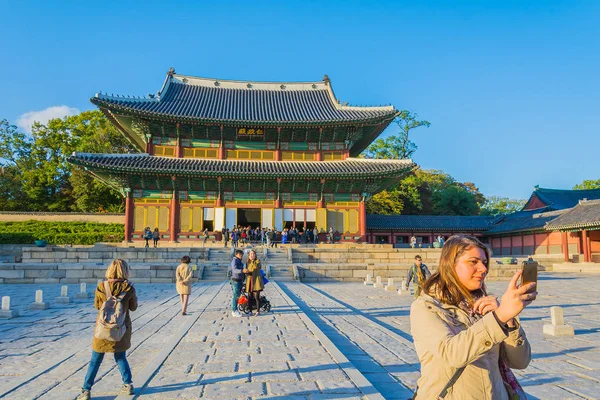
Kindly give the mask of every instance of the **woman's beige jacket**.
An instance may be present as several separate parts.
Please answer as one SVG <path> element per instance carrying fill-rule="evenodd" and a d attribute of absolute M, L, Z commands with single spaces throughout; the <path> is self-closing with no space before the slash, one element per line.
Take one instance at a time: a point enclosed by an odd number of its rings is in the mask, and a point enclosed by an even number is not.
<path fill-rule="evenodd" d="M 177 267 L 176 274 L 176 289 L 178 294 L 188 295 L 192 293 L 191 292 L 192 282 L 191 281 L 193 273 L 192 269 L 189 264 L 183 263 Z"/>
<path fill-rule="evenodd" d="M 462 374 L 448 392 L 444 400 L 507 400 L 508 396 L 498 366 L 500 347 L 504 349 L 510 368 L 523 369 L 527 367 L 531 359 L 530 346 L 523 330 L 517 320 L 517 329 L 506 334 L 490 311 L 473 325 L 469 320 L 465 311 L 457 307 L 440 303 L 436 298 L 423 294 L 412 303 L 410 316 L 411 332 L 421 367 L 421 376 L 418 381 L 417 400 L 436 400 L 439 394 L 458 368 L 466 366 Z"/>

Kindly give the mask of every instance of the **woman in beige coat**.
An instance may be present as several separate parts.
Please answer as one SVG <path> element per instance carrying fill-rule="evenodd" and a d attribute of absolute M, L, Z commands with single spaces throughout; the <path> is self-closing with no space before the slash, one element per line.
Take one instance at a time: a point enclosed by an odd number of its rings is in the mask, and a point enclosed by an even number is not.
<path fill-rule="evenodd" d="M 421 296 L 412 303 L 410 316 L 411 332 L 421 365 L 421 376 L 418 381 L 414 399 L 507 400 L 526 398 L 510 368 L 523 369 L 527 367 L 531 359 L 530 345 L 516 316 L 536 298 L 535 283 L 519 286 L 517 282 L 521 272 L 514 274 L 499 304 L 495 297 L 487 295 L 484 280 L 489 268 L 489 251 L 477 238 L 457 234 L 447 240 L 442 250 L 438 271 L 426 281 Z"/>
<path fill-rule="evenodd" d="M 181 260 L 182 263 L 177 267 L 176 274 L 176 289 L 180 297 L 182 308 L 182 315 L 186 315 L 189 297 L 191 293 L 192 279 L 193 271 L 189 264 L 191 260 L 189 256 L 183 256 Z"/>
<path fill-rule="evenodd" d="M 254 297 L 256 305 L 256 316 L 260 315 L 260 293 L 264 288 L 263 278 L 260 272 L 261 270 L 261 264 L 254 250 L 250 250 L 248 254 L 248 260 L 246 268 L 242 271 L 248 275 L 246 282 L 246 293 L 252 293 Z"/>

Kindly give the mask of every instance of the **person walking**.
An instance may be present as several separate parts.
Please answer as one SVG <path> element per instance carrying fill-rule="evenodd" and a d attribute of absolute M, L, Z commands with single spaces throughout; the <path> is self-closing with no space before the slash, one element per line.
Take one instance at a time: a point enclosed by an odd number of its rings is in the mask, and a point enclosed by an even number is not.
<path fill-rule="evenodd" d="M 260 272 L 261 270 L 261 264 L 254 250 L 250 250 L 248 253 L 248 261 L 244 273 L 248 275 L 248 278 L 246 280 L 246 293 L 252 293 L 255 300 L 256 308 L 255 316 L 260 315 L 260 294 L 264 288 L 263 278 Z"/>
<path fill-rule="evenodd" d="M 271 229 L 268 229 L 265 236 L 266 236 L 266 245 L 267 247 L 271 247 L 271 242 L 272 238 Z"/>
<path fill-rule="evenodd" d="M 149 240 L 152 240 L 153 238 L 153 234 L 150 228 L 151 227 L 146 227 L 144 231 L 143 238 L 145 241 L 145 247 L 146 249 L 149 248 Z"/>
<path fill-rule="evenodd" d="M 181 264 L 177 267 L 176 272 L 176 288 L 177 292 L 180 296 L 180 301 L 182 306 L 182 310 L 181 314 L 186 316 L 189 297 L 191 293 L 192 282 L 191 282 L 193 273 L 192 269 L 189 264 L 190 264 L 190 257 L 186 255 L 181 258 Z"/>
<path fill-rule="evenodd" d="M 157 248 L 158 241 L 160 240 L 160 235 L 158 227 L 156 227 L 153 232 L 152 235 L 153 240 L 154 244 L 154 248 Z"/>
<path fill-rule="evenodd" d="M 318 244 L 319 240 L 318 241 L 319 237 L 318 238 L 319 233 L 318 228 L 315 226 L 313 229 L 313 238 L 314 244 Z"/>
<path fill-rule="evenodd" d="M 230 265 L 231 273 L 231 282 L 233 298 L 232 299 L 232 317 L 242 317 L 237 307 L 238 303 L 237 303 L 240 296 L 243 285 L 244 278 L 245 278 L 244 272 L 244 267 L 242 262 L 243 254 L 244 254 L 242 250 L 236 249 L 234 255 Z"/>
<path fill-rule="evenodd" d="M 209 237 L 208 229 L 206 227 L 203 232 L 203 247 L 205 246 L 207 241 Z"/>
<path fill-rule="evenodd" d="M 334 231 L 332 227 L 330 226 L 328 234 L 329 236 L 329 243 L 333 244 L 334 242 Z"/>
<path fill-rule="evenodd" d="M 424 285 L 422 295 L 411 304 L 410 319 L 411 334 L 422 369 L 414 399 L 453 399 L 470 400 L 489 399 L 498 400 L 527 399 L 511 368 L 525 369 L 531 361 L 530 345 L 517 317 L 523 309 L 536 299 L 535 283 L 517 285 L 521 270 L 514 274 L 500 302 L 493 296 L 488 296 L 484 280 L 488 273 L 490 256 L 489 251 L 477 238 L 464 235 L 456 235 L 449 238 L 442 249 L 439 268 Z"/>
<path fill-rule="evenodd" d="M 91 400 L 91 389 L 104 357 L 104 353 L 113 353 L 123 382 L 120 393 L 131 396 L 134 392 L 131 370 L 126 357 L 126 351 L 131 347 L 132 324 L 129 312 L 137 309 L 138 305 L 136 292 L 132 283 L 128 281 L 130 270 L 128 265 L 124 260 L 116 259 L 108 266 L 105 275 L 106 280 L 99 282 L 95 292 L 94 307 L 100 310 L 107 299 L 112 296 L 119 300 L 123 307 L 125 332 L 119 341 L 97 338 L 98 320 L 92 344 L 92 355 L 84 381 L 81 393 L 76 400 Z"/>
<path fill-rule="evenodd" d="M 418 298 L 423 286 L 425 282 L 431 275 L 431 274 L 426 264 L 422 263 L 422 259 L 420 255 L 417 255 L 414 257 L 415 261 L 409 269 L 407 276 L 406 284 L 406 288 L 408 291 L 410 284 L 411 280 L 414 284 L 414 299 Z"/>
<path fill-rule="evenodd" d="M 410 246 L 411 248 L 415 248 L 417 245 L 417 238 L 413 235 L 412 237 L 411 235 L 410 242 Z"/>
<path fill-rule="evenodd" d="M 230 232 L 228 228 L 226 228 L 223 237 L 224 243 L 224 247 L 228 247 L 228 243 L 230 239 Z"/>

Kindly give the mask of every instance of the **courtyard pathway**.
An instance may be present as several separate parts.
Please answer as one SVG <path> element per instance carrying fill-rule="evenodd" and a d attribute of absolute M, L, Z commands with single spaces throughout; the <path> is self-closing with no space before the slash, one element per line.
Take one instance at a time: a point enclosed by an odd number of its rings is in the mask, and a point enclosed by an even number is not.
<path fill-rule="evenodd" d="M 172 284 L 136 284 L 140 306 L 132 315 L 134 331 L 128 357 L 133 373 L 137 399 L 159 399 L 237 398 L 246 399 L 408 399 L 419 375 L 419 367 L 410 336 L 409 311 L 412 298 L 355 283 L 322 283 L 274 282 L 267 285 L 265 292 L 272 305 L 272 312 L 258 317 L 233 318 L 230 314 L 231 289 L 226 282 L 199 282 L 194 286 L 188 316 L 180 316 L 179 300 Z M 60 294 L 60 285 L 0 285 L 0 296 L 9 296 L 21 316 L 8 320 L 0 320 L 0 399 L 73 399 L 78 395 L 90 356 L 92 331 L 96 314 L 91 299 L 73 299 L 70 304 L 56 304 L 53 299 Z M 532 343 L 533 361 L 526 370 L 515 372 L 531 399 L 600 399 L 600 277 L 545 274 L 540 277 L 538 300 L 522 314 L 522 322 Z M 112 357 L 106 357 L 92 391 L 94 399 L 129 399 L 133 396 L 118 396 L 120 376 Z M 542 324 L 551 322 L 549 308 L 554 305 L 564 306 L 566 322 L 575 328 L 575 338 L 544 338 Z M 42 289 L 51 309 L 37 311 L 27 310 L 37 289 Z M 489 290 L 499 296 L 507 282 L 489 282 Z M 78 291 L 78 285 L 68 285 L 72 296 Z"/>

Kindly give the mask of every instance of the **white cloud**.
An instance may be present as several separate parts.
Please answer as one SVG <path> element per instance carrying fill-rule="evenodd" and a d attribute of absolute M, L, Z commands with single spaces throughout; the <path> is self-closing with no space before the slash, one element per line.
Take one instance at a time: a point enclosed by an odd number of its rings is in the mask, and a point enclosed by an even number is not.
<path fill-rule="evenodd" d="M 34 122 L 45 124 L 51 119 L 79 114 L 81 110 L 64 105 L 59 106 L 54 106 L 38 111 L 32 111 L 22 114 L 17 120 L 17 125 L 30 134 Z"/>

